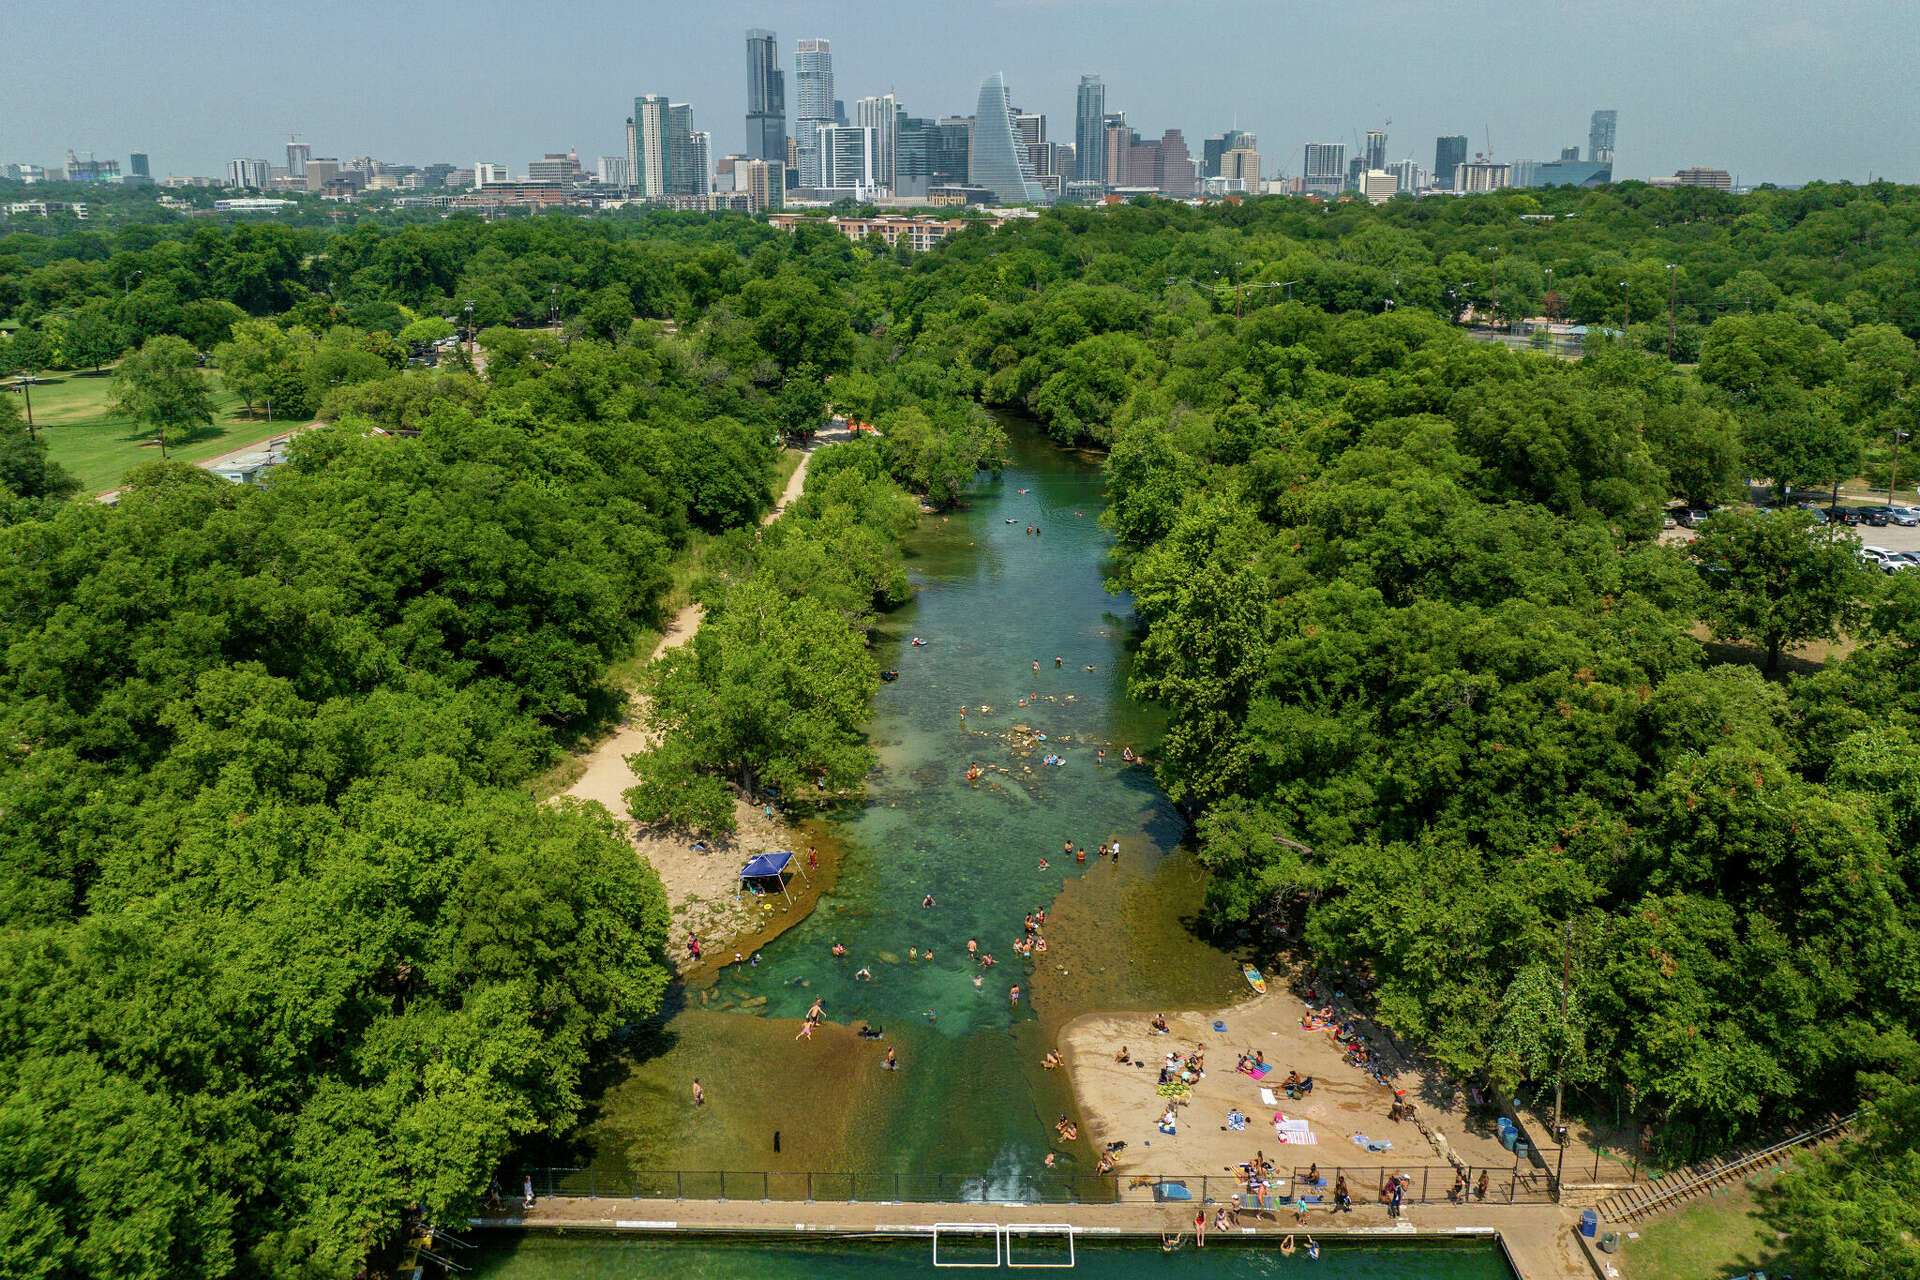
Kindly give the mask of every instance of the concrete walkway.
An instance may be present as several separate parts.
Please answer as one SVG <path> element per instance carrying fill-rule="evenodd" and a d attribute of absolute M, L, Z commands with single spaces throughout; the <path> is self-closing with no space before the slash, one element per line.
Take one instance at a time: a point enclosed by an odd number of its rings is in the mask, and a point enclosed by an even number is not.
<path fill-rule="evenodd" d="M 922 1234 L 938 1223 L 1069 1225 L 1089 1235 L 1157 1238 L 1162 1232 L 1191 1231 L 1197 1204 L 1100 1204 L 1010 1205 L 979 1203 L 839 1203 L 835 1202 L 655 1200 L 560 1197 L 540 1200 L 533 1208 L 471 1219 L 475 1227 L 560 1231 L 857 1234 Z M 1523 1280 L 1593 1280 L 1574 1238 L 1575 1214 L 1553 1205 L 1509 1206 L 1435 1204 L 1407 1207 L 1398 1221 L 1389 1220 L 1382 1206 L 1357 1204 L 1353 1213 L 1334 1216 L 1316 1208 L 1303 1228 L 1294 1225 L 1292 1212 L 1244 1214 L 1231 1235 L 1277 1242 L 1289 1233 L 1323 1240 L 1499 1237 Z M 1206 1205 L 1210 1236 L 1213 1208 Z"/>

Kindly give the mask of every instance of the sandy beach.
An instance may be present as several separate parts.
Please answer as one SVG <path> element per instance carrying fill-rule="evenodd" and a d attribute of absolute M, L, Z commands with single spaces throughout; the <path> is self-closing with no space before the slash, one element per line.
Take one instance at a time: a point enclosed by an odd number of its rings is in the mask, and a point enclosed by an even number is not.
<path fill-rule="evenodd" d="M 1170 1034 L 1150 1034 L 1151 1013 L 1102 1013 L 1083 1016 L 1064 1026 L 1060 1038 L 1084 1133 L 1098 1152 L 1114 1141 L 1127 1144 L 1117 1155 L 1119 1173 L 1139 1175 L 1220 1175 L 1261 1153 L 1281 1168 L 1361 1171 L 1370 1190 L 1383 1175 L 1404 1169 L 1437 1168 L 1459 1161 L 1472 1168 L 1510 1169 L 1514 1162 L 1483 1119 L 1470 1123 L 1463 1101 L 1442 1085 L 1411 1070 L 1390 1076 L 1386 1087 L 1346 1061 L 1330 1032 L 1302 1029 L 1303 1001 L 1276 989 L 1220 1010 L 1165 1012 Z M 1205 1045 L 1205 1073 L 1176 1112 L 1175 1134 L 1161 1133 L 1157 1123 L 1170 1102 L 1156 1091 L 1159 1070 L 1169 1052 L 1185 1053 Z M 1314 1079 L 1314 1091 L 1297 1102 L 1288 1099 L 1279 1085 L 1291 1070 Z M 1263 1053 L 1273 1070 L 1262 1080 L 1236 1070 L 1240 1053 Z M 1397 1088 L 1418 1106 L 1418 1121 L 1394 1122 L 1387 1117 Z M 1392 1144 L 1390 1150 L 1370 1150 L 1352 1140 L 1355 1134 Z M 1236 1108 L 1247 1118 L 1244 1132 L 1227 1129 L 1229 1112 Z M 1276 1114 L 1299 1134 L 1284 1141 L 1276 1128 Z M 1134 1065 L 1114 1060 L 1124 1046 Z M 1364 1189 L 1357 1182 L 1351 1189 L 1357 1203 Z"/>

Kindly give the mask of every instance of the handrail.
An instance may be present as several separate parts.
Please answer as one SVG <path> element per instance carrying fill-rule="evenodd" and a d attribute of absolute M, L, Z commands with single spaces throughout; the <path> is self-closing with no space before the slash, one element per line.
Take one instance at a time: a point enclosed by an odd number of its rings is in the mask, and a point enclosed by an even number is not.
<path fill-rule="evenodd" d="M 1611 1218 L 1616 1200 L 1631 1220 L 1677 1203 L 1734 1174 L 1768 1166 L 1790 1151 L 1809 1144 L 1851 1125 L 1857 1116 L 1856 1111 L 1767 1145 L 1697 1169 L 1689 1168 L 1668 1176 L 1673 1180 L 1665 1186 L 1659 1185 L 1669 1179 L 1656 1179 L 1647 1190 L 1630 1192 L 1610 1199 L 1600 1207 Z"/>
<path fill-rule="evenodd" d="M 1322 1211 L 1333 1210 L 1333 1191 L 1343 1177 L 1356 1206 L 1383 1202 L 1388 1179 L 1397 1173 L 1409 1179 L 1402 1189 L 1403 1204 L 1413 1205 L 1464 1200 L 1478 1205 L 1555 1203 L 1559 1193 L 1551 1165 L 1543 1169 L 1528 1159 L 1497 1166 L 1405 1165 L 1352 1167 L 1329 1163 L 1278 1170 L 1255 1192 L 1234 1175 L 1037 1172 L 999 1178 L 948 1173 L 730 1170 L 605 1170 L 527 1166 L 498 1181 L 516 1191 L 529 1181 L 536 1198 L 794 1202 L 1008 1204 L 1237 1203 L 1242 1211 L 1272 1213 L 1291 1206 L 1300 1195 L 1316 1198 Z M 1316 1169 L 1318 1181 L 1309 1185 L 1305 1174 Z"/>

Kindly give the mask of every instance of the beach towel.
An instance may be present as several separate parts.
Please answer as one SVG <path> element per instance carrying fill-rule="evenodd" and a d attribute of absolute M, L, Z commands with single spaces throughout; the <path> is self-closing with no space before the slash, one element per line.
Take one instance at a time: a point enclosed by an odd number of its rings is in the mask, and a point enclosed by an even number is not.
<path fill-rule="evenodd" d="M 1250 1065 L 1240 1068 L 1242 1072 L 1256 1079 L 1263 1079 L 1272 1071 L 1272 1064 L 1263 1064 L 1259 1065 Z"/>
<path fill-rule="evenodd" d="M 1276 1115 L 1274 1126 L 1276 1135 L 1281 1142 L 1290 1145 L 1317 1145 L 1317 1136 L 1313 1134 L 1308 1120 L 1298 1118 L 1290 1119 Z"/>
<path fill-rule="evenodd" d="M 1259 1091 L 1263 1104 L 1270 1106 L 1277 1106 L 1277 1099 L 1272 1089 L 1263 1087 Z"/>
<path fill-rule="evenodd" d="M 1227 1127 L 1230 1131 L 1244 1132 L 1247 1126 L 1246 1117 L 1236 1111 L 1231 1113 L 1228 1118 Z"/>

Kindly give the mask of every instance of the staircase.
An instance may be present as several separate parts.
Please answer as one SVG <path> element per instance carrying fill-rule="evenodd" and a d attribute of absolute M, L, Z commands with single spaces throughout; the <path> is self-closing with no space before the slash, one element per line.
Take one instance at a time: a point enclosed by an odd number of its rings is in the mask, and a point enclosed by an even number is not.
<path fill-rule="evenodd" d="M 1743 1179 L 1786 1160 L 1793 1152 L 1848 1128 L 1857 1113 L 1851 1113 L 1778 1141 L 1739 1150 L 1666 1175 L 1647 1184 L 1622 1190 L 1601 1202 L 1597 1208 L 1601 1220 L 1611 1223 L 1631 1223 L 1686 1203 L 1700 1195 Z"/>

